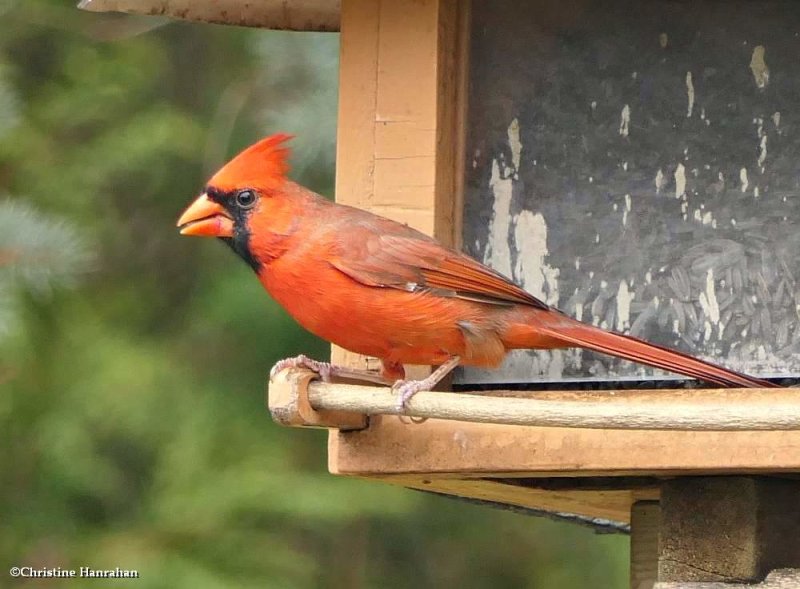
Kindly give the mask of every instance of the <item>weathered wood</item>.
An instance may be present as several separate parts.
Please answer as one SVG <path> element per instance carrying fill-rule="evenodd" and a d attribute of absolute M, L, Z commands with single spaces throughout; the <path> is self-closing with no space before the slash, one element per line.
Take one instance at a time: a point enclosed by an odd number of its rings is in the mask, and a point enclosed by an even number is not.
<path fill-rule="evenodd" d="M 463 184 L 464 174 L 469 46 L 469 14 L 471 3 L 465 0 L 441 0 L 439 4 L 436 76 L 437 109 L 436 142 L 436 161 L 434 215 L 434 237 L 448 246 L 457 247 L 461 244 L 463 203 Z"/>
<path fill-rule="evenodd" d="M 659 562 L 659 581 L 676 583 L 699 582 L 742 583 L 762 581 L 771 570 L 779 568 L 800 567 L 800 542 L 797 537 L 800 526 L 800 481 L 765 477 L 687 477 L 664 482 L 661 495 L 662 523 Z"/>
<path fill-rule="evenodd" d="M 437 214 L 451 224 L 454 210 L 453 186 L 462 162 L 456 162 L 459 138 L 463 130 L 458 124 L 464 92 L 459 54 L 465 54 L 465 41 L 459 27 L 465 26 L 459 14 L 464 3 L 454 0 L 345 0 L 342 5 L 342 16 L 336 198 L 338 202 L 367 209 L 409 224 L 424 232 L 452 243 L 454 228 L 444 225 L 437 229 Z"/>
<path fill-rule="evenodd" d="M 671 390 L 548 391 L 475 393 L 419 392 L 408 402 L 404 415 L 422 418 L 436 418 L 464 422 L 547 427 L 586 428 L 625 430 L 668 430 L 711 431 L 800 430 L 800 398 L 793 389 L 679 389 Z M 375 415 L 398 415 L 397 394 L 391 388 L 350 384 L 329 383 L 309 380 L 307 371 L 285 371 L 286 378 L 303 380 L 295 389 L 308 396 L 311 406 L 319 410 Z"/>
<path fill-rule="evenodd" d="M 342 8 L 340 43 L 339 93 L 338 108 L 336 178 L 335 194 L 337 202 L 363 208 L 374 198 L 374 177 L 376 140 L 375 121 L 377 94 L 380 3 L 366 0 L 344 0 Z M 331 359 L 333 363 L 358 369 L 369 369 L 369 359 L 332 345 Z"/>
<path fill-rule="evenodd" d="M 658 501 L 637 501 L 631 508 L 630 577 L 630 589 L 653 589 L 657 580 L 658 568 L 660 516 L 660 507 Z"/>
<path fill-rule="evenodd" d="M 308 383 L 318 376 L 308 371 L 283 371 L 275 376 L 268 386 L 268 407 L 274 421 L 284 426 L 297 427 L 335 428 L 346 430 L 363 429 L 367 426 L 367 416 L 360 413 L 350 413 L 334 410 L 317 410 L 312 407 L 308 397 Z"/>
<path fill-rule="evenodd" d="M 316 31 L 337 31 L 339 27 L 340 0 L 304 0 L 300 1 L 272 0 L 249 1 L 245 0 L 82 0 L 77 6 L 82 9 L 97 12 L 123 12 L 132 14 L 164 16 L 184 20 L 243 26 L 278 29 Z"/>
<path fill-rule="evenodd" d="M 420 424 L 409 424 L 394 416 L 371 417 L 367 430 L 347 433 L 332 432 L 329 442 L 329 469 L 336 474 L 363 476 L 416 473 L 427 473 L 431 476 L 450 474 L 463 477 L 500 476 L 594 476 L 698 474 L 711 473 L 800 471 L 800 434 L 796 432 L 691 432 L 552 428 L 470 423 L 430 419 Z"/>
<path fill-rule="evenodd" d="M 525 485 L 514 485 L 495 480 L 481 479 L 464 479 L 448 477 L 428 477 L 410 474 L 371 479 L 405 487 L 495 503 L 557 513 L 570 513 L 592 518 L 602 518 L 617 522 L 629 523 L 631 515 L 631 506 L 636 500 L 647 499 L 657 499 L 659 491 L 655 488 L 630 489 L 632 488 L 590 490 L 565 488 L 556 490 Z"/>

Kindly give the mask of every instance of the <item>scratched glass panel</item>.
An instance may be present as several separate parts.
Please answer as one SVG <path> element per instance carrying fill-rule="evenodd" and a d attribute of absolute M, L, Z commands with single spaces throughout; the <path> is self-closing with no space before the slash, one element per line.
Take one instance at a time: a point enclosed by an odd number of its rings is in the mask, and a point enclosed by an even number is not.
<path fill-rule="evenodd" d="M 543 300 L 584 321 L 667 345 L 757 375 L 800 374 L 800 294 L 796 280 L 800 279 L 800 58 L 800 2 L 628 2 L 476 0 L 473 4 L 465 191 L 464 250 L 510 277 Z M 571 351 L 513 353 L 501 371 L 462 370 L 456 377 L 461 383 L 649 379 L 666 374 L 594 353 Z"/>

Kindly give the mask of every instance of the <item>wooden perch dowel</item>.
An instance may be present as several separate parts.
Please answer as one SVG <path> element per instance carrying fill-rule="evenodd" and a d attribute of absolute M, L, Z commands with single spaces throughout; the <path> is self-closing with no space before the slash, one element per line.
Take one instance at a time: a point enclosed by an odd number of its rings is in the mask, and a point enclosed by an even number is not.
<path fill-rule="evenodd" d="M 644 390 L 494 392 L 488 393 L 419 392 L 409 402 L 405 416 L 513 425 L 606 429 L 716 431 L 800 430 L 800 391 L 792 389 L 660 389 Z M 352 418 L 360 415 L 397 414 L 397 395 L 390 388 L 321 382 L 309 378 L 307 371 L 290 370 L 282 373 L 270 387 L 270 408 L 276 421 L 288 425 L 305 425 L 321 427 L 340 427 L 335 420 L 306 419 L 292 414 L 286 403 L 308 407 L 310 412 L 350 416 L 341 426 L 346 429 L 356 429 L 358 421 Z"/>

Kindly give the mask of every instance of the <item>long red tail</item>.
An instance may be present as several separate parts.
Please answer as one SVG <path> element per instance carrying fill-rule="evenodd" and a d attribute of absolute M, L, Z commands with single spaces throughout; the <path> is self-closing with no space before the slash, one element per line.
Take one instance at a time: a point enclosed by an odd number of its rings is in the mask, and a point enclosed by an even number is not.
<path fill-rule="evenodd" d="M 768 381 L 739 373 L 674 350 L 646 342 L 634 337 L 606 331 L 596 327 L 579 322 L 562 315 L 550 326 L 546 320 L 538 323 L 537 328 L 542 334 L 558 339 L 570 347 L 581 347 L 688 376 L 725 387 L 745 387 L 764 388 L 781 386 Z"/>

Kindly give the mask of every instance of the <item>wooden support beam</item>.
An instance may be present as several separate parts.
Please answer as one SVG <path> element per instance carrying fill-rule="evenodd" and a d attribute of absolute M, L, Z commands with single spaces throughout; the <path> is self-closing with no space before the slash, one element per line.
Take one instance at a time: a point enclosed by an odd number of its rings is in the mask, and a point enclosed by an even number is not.
<path fill-rule="evenodd" d="M 410 225 L 450 245 L 457 245 L 460 235 L 460 185 L 462 177 L 467 41 L 467 2 L 460 0 L 342 0 L 341 12 L 340 78 L 337 149 L 336 200 Z M 361 369 L 369 367 L 374 361 L 334 346 L 331 355 L 333 363 Z M 411 378 L 424 377 L 429 367 L 412 368 L 406 370 Z"/>
<path fill-rule="evenodd" d="M 800 481 L 778 478 L 737 476 L 733 477 L 686 477 L 667 481 L 662 486 L 661 500 L 662 520 L 659 562 L 659 582 L 673 583 L 675 587 L 693 587 L 692 583 L 749 583 L 762 581 L 773 569 L 800 567 Z"/>
<path fill-rule="evenodd" d="M 639 499 L 658 500 L 658 488 L 626 489 L 622 488 L 594 489 L 566 488 L 557 490 L 522 484 L 518 485 L 499 480 L 487 479 L 466 479 L 447 477 L 421 477 L 417 475 L 405 475 L 369 479 L 404 487 L 490 502 L 492 503 L 555 513 L 573 514 L 590 518 L 599 518 L 623 524 L 630 522 L 631 504 Z"/>
<path fill-rule="evenodd" d="M 329 444 L 329 468 L 333 473 L 359 476 L 416 473 L 426 473 L 431 476 L 448 474 L 469 477 L 498 475 L 527 476 L 657 475 L 750 472 L 800 472 L 800 434 L 796 432 L 696 432 L 576 429 L 467 423 L 430 419 L 420 424 L 403 423 L 397 416 L 372 417 L 368 429 L 351 432 L 332 432 Z"/>
<path fill-rule="evenodd" d="M 659 534 L 661 518 L 659 501 L 638 501 L 631 507 L 630 576 L 630 589 L 653 589 L 657 579 L 658 572 Z"/>

